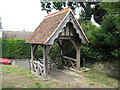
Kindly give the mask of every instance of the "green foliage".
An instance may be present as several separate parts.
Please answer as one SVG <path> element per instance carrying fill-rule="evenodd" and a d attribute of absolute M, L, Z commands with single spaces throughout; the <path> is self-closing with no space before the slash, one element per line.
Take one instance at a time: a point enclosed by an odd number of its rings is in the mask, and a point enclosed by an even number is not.
<path fill-rule="evenodd" d="M 67 43 L 67 46 L 63 47 L 65 49 L 63 51 L 65 56 L 75 57 L 75 55 L 76 51 L 74 46 L 73 46 L 71 42 L 67 41 L 64 42 Z M 51 49 L 49 55 L 51 57 L 57 56 L 61 54 L 61 50 L 58 44 L 55 42 L 55 43 Z M 68 47 L 68 45 L 69 45 L 69 46 Z"/>
<path fill-rule="evenodd" d="M 111 58 L 113 58 L 115 56 L 117 58 L 119 57 L 118 53 L 117 53 L 119 49 L 120 45 L 120 43 L 118 43 L 120 40 L 120 30 L 117 29 L 117 26 L 114 20 L 114 17 L 110 16 L 106 16 L 103 21 L 100 28 L 97 28 L 93 33 L 92 31 L 92 36 L 94 37 L 91 41 L 92 47 L 96 50 L 94 51 L 98 51 L 107 55 L 108 59 Z"/>
<path fill-rule="evenodd" d="M 0 59 L 2 56 L 2 39 L 0 37 Z"/>
<path fill-rule="evenodd" d="M 57 68 L 62 69 L 64 65 L 63 64 L 61 56 L 60 58 L 61 50 L 58 44 L 55 42 L 55 43 L 51 49 L 49 53 L 49 55 L 51 59 L 55 64 Z M 63 46 L 64 51 L 63 49 L 63 55 L 68 56 L 74 58 L 76 58 L 76 52 L 75 47 L 71 44 L 72 43 L 68 41 L 64 42 L 67 43 L 67 47 L 66 44 L 64 48 Z M 68 47 L 68 45 L 69 45 L 69 46 Z"/>
<path fill-rule="evenodd" d="M 1 24 L 2 24 L 1 20 L 1 16 L 0 19 L 0 29 L 3 29 Z"/>
<path fill-rule="evenodd" d="M 60 55 L 60 49 L 59 45 L 55 42 L 50 51 L 49 56 L 52 57 L 59 55 Z"/>
<path fill-rule="evenodd" d="M 94 38 L 91 33 L 95 31 L 96 27 L 97 26 L 93 25 L 94 24 L 90 21 L 89 20 L 81 21 L 81 19 L 78 19 L 78 20 L 81 25 L 81 26 L 85 33 L 89 41 L 92 42 L 90 41 Z"/>
<path fill-rule="evenodd" d="M 100 6 L 108 12 L 108 14 L 113 16 L 119 14 L 120 14 L 120 9 L 119 11 L 120 6 L 120 2 L 102 2 L 104 3 L 100 3 Z"/>
<path fill-rule="evenodd" d="M 113 56 L 117 58 L 118 59 L 120 59 L 120 48 L 119 48 L 115 49 L 115 50 L 111 52 Z"/>
<path fill-rule="evenodd" d="M 17 58 L 30 57 L 30 45 L 25 43 L 25 40 L 17 39 L 2 39 L 2 57 L 9 58 Z"/>
<path fill-rule="evenodd" d="M 105 38 L 104 40 L 104 44 L 107 44 L 109 47 L 107 51 L 109 50 L 110 51 L 109 53 L 113 56 L 119 59 L 120 57 L 119 50 L 120 52 L 120 42 L 119 44 L 120 38 L 120 21 L 119 23 L 120 19 L 119 15 L 120 13 L 120 8 L 119 10 L 120 6 L 120 2 L 109 2 L 105 3 L 102 3 L 99 5 L 107 11 L 107 15 L 105 16 L 101 26 L 102 26 L 102 33 L 104 32 L 105 35 L 101 35 Z"/>
<path fill-rule="evenodd" d="M 88 46 L 82 46 L 81 49 L 81 57 L 87 60 L 101 60 L 106 57 L 104 56 L 106 55 L 99 53 L 101 52 L 96 51 L 90 47 Z"/>
<path fill-rule="evenodd" d="M 99 44 L 98 39 L 101 39 L 101 34 L 100 33 L 101 29 L 98 33 L 98 30 L 95 30 L 98 28 L 94 25 L 93 25 L 91 21 L 85 20 L 86 21 L 82 21 L 81 24 L 82 27 L 85 32 L 87 37 L 89 41 L 89 44 L 87 45 L 82 46 L 81 49 L 81 58 L 83 59 L 84 58 L 88 63 L 90 60 L 91 63 L 95 61 L 99 61 L 107 58 L 106 54 L 101 52 L 99 51 L 101 50 L 95 50 L 97 49 L 93 48 L 93 46 L 97 46 L 95 47 L 97 48 L 98 43 L 97 45 L 98 42 Z"/>
<path fill-rule="evenodd" d="M 118 58 L 120 57 L 119 50 L 120 44 L 118 43 L 120 40 L 120 30 L 119 30 L 116 28 L 117 26 L 115 22 L 114 21 L 114 17 L 110 16 L 106 16 L 103 20 L 102 25 L 101 23 L 101 27 L 96 28 L 92 28 L 92 30 L 90 27 L 93 27 L 89 24 L 86 24 L 85 28 L 84 26 L 84 22 L 83 24 L 81 24 L 83 27 L 89 40 L 90 41 L 88 46 L 83 46 L 81 52 L 82 52 L 81 56 L 82 54 L 82 57 L 91 59 L 96 60 L 107 60 L 113 58 Z M 88 31 L 87 28 L 87 27 L 90 26 L 89 29 Z"/>
<path fill-rule="evenodd" d="M 95 7 L 94 9 L 93 7 L 93 13 L 95 22 L 99 24 L 101 24 L 101 23 L 103 20 L 103 16 L 107 13 L 105 9 L 101 7 L 100 6 L 98 2 Z"/>
<path fill-rule="evenodd" d="M 26 58 L 30 57 L 30 55 L 31 49 L 30 44 L 25 43 L 25 40 L 19 39 L 2 39 L 2 57 L 7 58 Z M 42 51 L 40 47 L 39 46 L 36 52 L 36 56 L 42 56 Z"/>
<path fill-rule="evenodd" d="M 120 22 L 119 12 L 120 12 L 118 7 L 120 3 L 100 3 L 101 8 L 105 9 L 107 11 L 107 15 L 106 16 L 105 15 L 101 24 L 101 27 L 94 27 L 91 23 L 90 21 L 82 21 L 81 24 L 82 27 L 85 32 L 87 37 L 88 37 L 89 41 L 89 45 L 87 46 L 83 46 L 81 52 L 82 58 L 86 58 L 96 60 L 110 60 L 112 58 L 118 58 L 119 60 L 120 56 L 120 52 L 119 54 L 120 48 L 120 43 L 118 43 L 120 40 L 120 25 L 119 20 Z"/>
<path fill-rule="evenodd" d="M 54 10 L 60 10 L 68 6 L 71 7 L 71 8 L 75 14 L 76 7 L 77 8 L 81 11 L 80 15 L 80 19 L 83 21 L 84 20 L 90 20 L 91 19 L 91 15 L 93 15 L 96 17 L 94 18 L 97 23 L 101 24 L 102 18 L 105 14 L 106 12 L 104 9 L 99 6 L 99 2 L 91 2 L 91 0 L 90 1 L 86 0 L 83 2 L 77 2 L 73 1 L 75 2 L 63 1 L 60 2 L 56 1 L 52 2 L 54 1 L 41 1 L 41 6 L 43 11 L 44 10 L 48 13 L 50 13 L 52 10 L 56 9 Z M 91 7 L 93 5 L 96 7 Z"/>
<path fill-rule="evenodd" d="M 86 61 L 89 60 L 92 62 L 104 60 L 109 60 L 113 58 L 115 58 L 119 59 L 120 57 L 120 42 L 119 44 L 120 38 L 120 22 L 119 24 L 120 18 L 118 12 L 119 14 L 119 3 L 99 3 L 100 7 L 98 8 L 106 10 L 105 12 L 107 12 L 106 16 L 104 16 L 103 20 L 100 27 L 97 27 L 93 25 L 91 21 L 87 20 L 82 21 L 81 19 L 78 20 L 83 29 L 84 30 L 89 41 L 89 44 L 86 46 L 82 46 L 81 49 L 81 56 L 82 60 L 84 58 Z M 70 43 L 67 44 L 70 46 L 65 47 L 64 51 L 64 55 L 65 55 L 75 58 L 76 51 L 73 45 L 70 45 Z M 53 50 L 55 50 L 54 53 L 54 54 L 58 53 L 59 49 L 57 47 Z M 112 15 L 113 14 L 115 15 Z"/>
<path fill-rule="evenodd" d="M 70 41 L 66 41 L 65 43 L 67 43 L 65 47 L 64 48 L 64 55 L 69 57 L 76 58 L 76 50 L 74 46 Z"/>
<path fill-rule="evenodd" d="M 37 56 L 38 58 L 43 56 L 43 54 L 41 46 L 39 45 L 36 50 L 35 54 L 36 58 Z"/>
<path fill-rule="evenodd" d="M 55 64 L 56 68 L 61 69 L 62 69 L 63 65 L 62 64 L 62 60 L 60 56 L 59 57 L 60 53 L 60 50 L 61 52 L 59 45 L 55 42 L 51 49 L 49 53 L 49 55 L 53 63 Z"/>

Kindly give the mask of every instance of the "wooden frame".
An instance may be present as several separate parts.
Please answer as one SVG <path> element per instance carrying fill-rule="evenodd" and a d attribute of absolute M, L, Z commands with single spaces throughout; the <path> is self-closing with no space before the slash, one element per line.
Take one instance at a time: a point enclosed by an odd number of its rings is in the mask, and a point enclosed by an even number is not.
<path fill-rule="evenodd" d="M 39 44 L 40 45 L 41 45 L 43 53 L 43 60 L 42 64 L 40 61 L 35 61 L 35 53 L 36 49 L 38 46 L 38 44 L 34 44 L 31 45 L 31 70 L 35 72 L 36 72 L 37 75 L 42 75 L 43 77 L 43 78 L 47 79 L 48 73 L 48 56 L 50 49 L 56 40 L 61 49 L 61 56 L 63 60 L 66 65 L 68 64 L 72 66 L 71 67 L 78 70 L 80 67 L 80 48 L 82 44 L 84 44 L 88 43 L 88 40 L 85 35 L 82 29 L 75 18 L 72 12 L 73 11 L 69 11 L 66 15 L 62 21 L 51 35 L 43 44 Z M 74 46 L 76 50 L 76 59 L 75 59 L 68 57 L 64 56 L 64 47 L 65 43 L 64 40 L 69 40 Z M 50 70 L 51 68 L 51 62 L 49 62 Z"/>

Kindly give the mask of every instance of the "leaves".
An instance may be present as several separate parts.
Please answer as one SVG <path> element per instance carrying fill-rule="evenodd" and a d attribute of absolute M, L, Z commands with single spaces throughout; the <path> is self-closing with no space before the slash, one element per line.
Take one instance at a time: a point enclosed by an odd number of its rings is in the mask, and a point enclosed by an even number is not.
<path fill-rule="evenodd" d="M 76 15 L 75 9 L 76 11 L 76 8 L 78 8 L 80 12 L 79 15 L 80 15 L 80 19 L 85 20 L 90 20 L 91 19 L 91 15 L 93 15 L 96 17 L 94 18 L 97 23 L 101 24 L 102 18 L 105 14 L 106 13 L 104 9 L 100 8 L 99 3 L 97 2 L 89 2 L 92 0 L 88 1 L 87 0 L 84 2 L 76 2 L 78 1 L 74 2 L 76 1 L 72 2 L 62 1 L 60 2 L 56 1 L 52 2 L 54 1 L 49 1 L 43 2 L 42 0 L 41 4 L 42 10 L 45 10 L 48 14 L 53 10 L 60 10 L 64 8 L 70 6 L 68 7 L 72 7 L 71 8 Z M 94 8 L 90 6 L 94 5 Z"/>

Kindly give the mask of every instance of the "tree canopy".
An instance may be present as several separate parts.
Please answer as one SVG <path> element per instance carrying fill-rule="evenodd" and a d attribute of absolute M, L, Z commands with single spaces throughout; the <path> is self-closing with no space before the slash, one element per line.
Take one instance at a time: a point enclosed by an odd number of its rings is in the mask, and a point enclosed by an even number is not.
<path fill-rule="evenodd" d="M 103 20 L 100 27 L 96 28 L 93 30 L 90 29 L 90 27 L 87 33 L 88 34 L 89 32 L 89 36 L 88 37 L 90 41 L 91 46 L 89 46 L 93 49 L 95 50 L 93 51 L 102 52 L 100 53 L 105 55 L 103 56 L 107 58 L 105 59 L 114 58 L 112 57 L 120 58 L 120 42 L 119 44 L 120 38 L 120 21 L 119 23 L 120 19 L 119 14 L 120 13 L 119 6 L 120 8 L 120 3 L 116 2 L 109 2 L 105 3 L 100 3 L 100 7 L 106 10 L 107 12 L 105 16 L 104 15 Z"/>
<path fill-rule="evenodd" d="M 76 12 L 75 9 L 77 8 L 81 9 L 80 17 L 78 20 L 80 24 L 85 32 L 89 40 L 89 44 L 86 46 L 82 46 L 81 51 L 81 58 L 95 60 L 106 60 L 110 59 L 115 58 L 119 59 L 120 57 L 120 42 L 119 44 L 120 38 L 120 8 L 120 2 L 53 2 L 47 1 L 49 2 L 41 2 L 42 6 L 42 10 L 48 11 L 47 12 L 47 13 L 51 12 L 53 9 L 58 10 L 60 10 L 64 8 L 65 7 L 70 6 L 74 12 Z M 99 26 L 101 27 L 96 27 L 95 24 L 94 26 L 90 20 L 91 19 L 91 15 L 94 15 L 94 20 L 101 25 Z M 71 48 L 72 49 L 71 52 L 75 50 Z"/>
<path fill-rule="evenodd" d="M 68 1 L 64 2 L 57 2 L 47 1 L 43 2 L 42 0 L 41 4 L 42 10 L 44 10 L 48 13 L 50 13 L 53 9 L 58 10 L 60 10 L 64 8 L 69 6 L 69 8 L 70 6 L 72 10 L 75 11 L 77 7 L 80 11 L 81 11 L 80 16 L 81 19 L 86 20 L 90 20 L 91 19 L 91 15 L 94 15 L 94 18 L 97 23 L 101 24 L 102 18 L 105 14 L 107 12 L 105 10 L 100 7 L 98 2 L 87 2 L 87 0 L 84 2 L 66 2 Z"/>

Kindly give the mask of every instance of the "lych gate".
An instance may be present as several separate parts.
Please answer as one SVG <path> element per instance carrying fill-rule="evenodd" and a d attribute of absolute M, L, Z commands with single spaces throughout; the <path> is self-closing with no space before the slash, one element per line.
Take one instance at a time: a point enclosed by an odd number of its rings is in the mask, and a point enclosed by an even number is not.
<path fill-rule="evenodd" d="M 31 44 L 31 67 L 32 71 L 36 73 L 39 77 L 40 75 L 46 78 L 48 74 L 48 63 L 51 68 L 51 64 L 50 61 L 48 62 L 48 54 L 50 50 L 50 49 L 54 43 L 55 42 L 57 42 L 59 45 L 61 49 L 61 57 L 63 58 L 63 62 L 67 65 L 67 63 L 71 64 L 71 67 L 78 69 L 80 68 L 80 48 L 82 44 L 84 44 L 88 43 L 88 41 L 81 27 L 76 19 L 73 14 L 73 13 L 70 8 L 65 8 L 67 9 L 64 9 L 55 13 L 49 15 L 45 17 L 45 18 L 41 23 L 36 29 L 30 37 L 26 42 Z M 64 56 L 63 53 L 64 49 L 63 49 L 65 44 L 65 40 L 69 40 L 75 47 L 76 51 L 76 59 L 75 59 L 68 57 Z M 43 53 L 43 61 L 41 60 L 37 60 L 35 56 L 35 52 L 39 44 L 40 45 L 41 45 Z"/>

